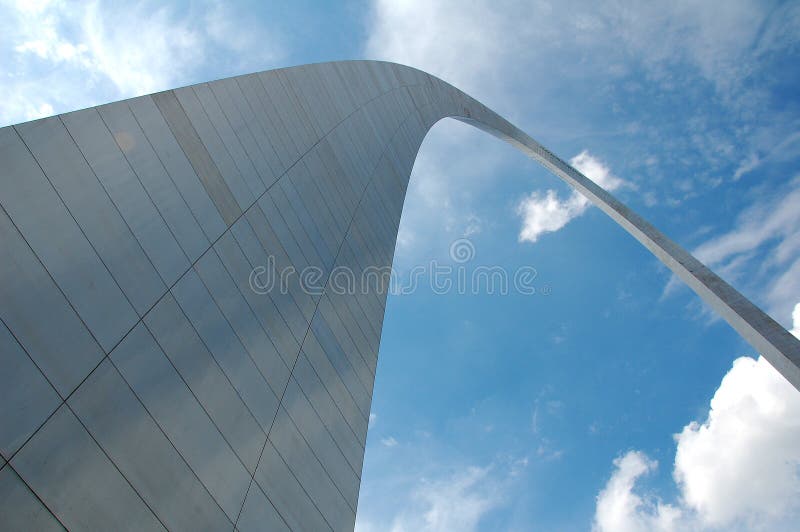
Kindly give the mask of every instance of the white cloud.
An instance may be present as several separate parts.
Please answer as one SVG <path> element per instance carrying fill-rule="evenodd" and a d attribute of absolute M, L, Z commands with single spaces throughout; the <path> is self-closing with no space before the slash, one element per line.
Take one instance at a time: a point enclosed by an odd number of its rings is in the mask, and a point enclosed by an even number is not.
<path fill-rule="evenodd" d="M 503 53 L 508 43 L 494 38 L 508 28 L 508 20 L 504 11 L 487 1 L 472 2 L 467 5 L 456 0 L 432 1 L 407 1 L 379 0 L 374 3 L 366 49 L 368 57 L 391 60 L 417 67 L 439 76 L 461 88 L 481 93 L 487 82 L 486 76 L 495 73 L 497 60 L 503 60 Z"/>
<path fill-rule="evenodd" d="M 32 120 L 45 117 L 52 116 L 54 113 L 54 109 L 50 104 L 45 102 L 46 103 L 42 103 L 37 107 L 27 106 L 24 110 L 24 115 L 26 120 Z"/>
<path fill-rule="evenodd" d="M 673 475 L 681 494 L 677 506 L 668 505 L 636 490 L 636 480 L 657 467 L 641 452 L 632 451 L 615 461 L 615 470 L 606 486 L 598 495 L 595 520 L 595 530 L 716 530 L 722 528 L 732 530 L 794 530 L 800 516 L 800 416 L 800 393 L 763 358 L 740 357 L 735 361 L 712 398 L 707 419 L 702 422 L 692 421 L 675 438 L 677 446 Z M 800 303 L 793 311 L 793 334 L 800 337 Z"/>
<path fill-rule="evenodd" d="M 639 451 L 631 451 L 613 461 L 615 468 L 609 481 L 597 497 L 596 512 L 593 530 L 600 532 L 641 532 L 677 530 L 676 522 L 680 520 L 681 514 L 680 510 L 651 497 L 644 497 L 634 492 L 634 486 L 639 478 L 655 470 L 658 464 Z"/>
<path fill-rule="evenodd" d="M 562 228 L 571 220 L 583 214 L 588 206 L 583 197 L 574 193 L 564 200 L 560 199 L 555 190 L 550 189 L 543 194 L 535 190 L 518 205 L 517 212 L 523 219 L 523 226 L 519 234 L 519 241 L 536 242 L 540 235 L 549 232 L 554 232 Z"/>
<path fill-rule="evenodd" d="M 61 112 L 213 78 L 240 73 L 244 59 L 252 66 L 266 67 L 281 55 L 281 48 L 272 31 L 268 32 L 221 3 L 207 2 L 199 4 L 191 10 L 179 10 L 156 3 L 114 4 L 107 2 L 93 1 L 77 4 L 55 0 L 38 2 L 0 2 L 0 51 L 8 64 L 0 89 L 0 98 L 6 104 L 0 110 L 0 124 L 16 122 L 55 112 Z"/>
<path fill-rule="evenodd" d="M 398 442 L 394 437 L 390 436 L 389 437 L 383 438 L 380 440 L 382 445 L 386 447 L 394 447 L 398 445 Z"/>
<path fill-rule="evenodd" d="M 761 528 L 773 521 L 785 519 L 790 514 L 797 514 L 800 491 L 800 450 L 800 394 L 763 357 L 756 360 L 743 356 L 735 361 L 733 367 L 724 378 L 712 401 L 708 419 L 702 424 L 694 422 L 686 426 L 677 437 L 677 449 L 674 474 L 687 505 L 696 510 L 704 525 L 727 526 L 738 522 L 748 526 Z"/>
<path fill-rule="evenodd" d="M 379 523 L 371 521 L 359 512 L 355 531 L 362 532 L 369 532 L 373 530 L 390 530 L 394 532 L 447 532 L 451 531 L 470 532 L 476 530 L 481 520 L 486 514 L 504 503 L 504 488 L 491 476 L 492 468 L 467 467 L 463 470 L 439 479 L 420 478 L 412 489 L 408 505 L 387 522 Z M 510 474 L 514 474 L 518 468 L 525 467 L 524 463 L 518 462 Z"/>
<path fill-rule="evenodd" d="M 368 424 L 368 428 L 371 428 L 377 421 L 377 414 L 373 413 L 369 413 Z"/>
<path fill-rule="evenodd" d="M 720 236 L 714 238 L 697 247 L 695 252 L 700 259 L 711 264 L 720 264 L 749 252 L 777 238 L 783 241 L 791 239 L 800 228 L 800 211 L 797 207 L 800 196 L 800 186 L 788 193 L 770 201 L 757 203 L 746 210 L 739 216 L 734 229 Z M 787 258 L 788 253 L 784 252 L 777 259 Z"/>
<path fill-rule="evenodd" d="M 600 160 L 584 150 L 570 160 L 570 164 L 581 173 L 588 177 L 598 185 L 607 190 L 615 190 L 624 184 L 624 181 L 612 174 L 609 168 Z"/>
<path fill-rule="evenodd" d="M 543 195 L 540 191 L 535 191 L 521 201 L 517 208 L 517 212 L 523 219 L 523 224 L 519 234 L 519 241 L 535 243 L 542 234 L 556 231 L 562 228 L 573 219 L 583 214 L 590 206 L 589 200 L 574 189 L 566 199 L 560 198 L 555 190 L 549 189 Z M 624 181 L 613 175 L 607 165 L 584 150 L 570 160 L 570 164 L 597 184 L 609 191 L 613 191 L 623 185 Z"/>
<path fill-rule="evenodd" d="M 745 159 L 741 162 L 735 171 L 733 176 L 733 180 L 736 181 L 746 174 L 751 172 L 755 169 L 760 165 L 762 161 L 760 157 L 754 153 L 752 153 Z"/>

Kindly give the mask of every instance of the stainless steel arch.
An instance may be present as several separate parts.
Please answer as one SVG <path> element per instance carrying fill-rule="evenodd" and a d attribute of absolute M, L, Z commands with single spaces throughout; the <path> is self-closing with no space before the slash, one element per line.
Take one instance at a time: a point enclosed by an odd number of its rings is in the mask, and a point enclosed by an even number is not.
<path fill-rule="evenodd" d="M 386 293 L 385 278 L 363 290 L 331 290 L 329 275 L 343 268 L 358 275 L 372 268 L 390 265 L 409 175 L 420 144 L 431 126 L 446 116 L 462 120 L 511 143 L 587 196 L 693 288 L 798 389 L 800 385 L 800 342 L 702 264 L 613 197 L 493 111 L 442 80 L 412 68 L 385 62 L 351 61 L 293 67 L 199 84 L 0 129 L 0 528 L 122 528 L 353 529 Z M 317 272 L 325 282 L 312 291 L 295 275 L 272 287 L 261 274 L 278 271 Z"/>

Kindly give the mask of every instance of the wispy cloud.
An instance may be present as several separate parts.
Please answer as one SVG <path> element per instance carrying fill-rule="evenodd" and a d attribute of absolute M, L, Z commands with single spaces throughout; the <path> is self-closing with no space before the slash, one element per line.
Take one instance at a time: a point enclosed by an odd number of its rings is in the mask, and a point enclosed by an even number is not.
<path fill-rule="evenodd" d="M 755 299 L 764 302 L 768 311 L 777 319 L 785 323 L 795 303 L 800 297 L 800 195 L 800 178 L 796 178 L 776 192 L 761 197 L 740 213 L 731 229 L 706 240 L 693 250 L 696 257 L 730 282 L 741 286 L 745 292 L 752 292 Z M 672 295 L 681 284 L 674 276 L 664 289 L 664 296 Z"/>
<path fill-rule="evenodd" d="M 93 1 L 76 4 L 57 0 L 34 2 L 20 0 L 0 3 L 0 49 L 9 67 L 0 86 L 0 97 L 5 103 L 0 109 L 0 123 L 11 123 L 191 83 L 226 74 L 237 74 L 246 66 L 265 68 L 281 57 L 283 50 L 274 31 L 268 31 L 222 2 L 199 3 L 190 10 L 182 10 L 152 2 L 127 4 Z"/>
<path fill-rule="evenodd" d="M 402 271 L 410 265 L 440 253 L 447 253 L 450 242 L 458 238 L 481 235 L 491 228 L 491 222 L 479 200 L 495 184 L 490 176 L 499 168 L 504 167 L 507 152 L 500 142 L 461 122 L 447 121 L 436 125 L 423 142 L 411 176 L 398 237 L 395 267 Z"/>
<path fill-rule="evenodd" d="M 386 447 L 394 447 L 398 445 L 398 442 L 394 437 L 390 436 L 381 439 L 381 444 Z"/>
<path fill-rule="evenodd" d="M 390 530 L 394 532 L 447 532 L 455 530 L 466 532 L 477 530 L 481 521 L 488 513 L 504 504 L 506 493 L 505 479 L 498 479 L 493 467 L 479 467 L 471 466 L 439 478 L 419 478 L 413 486 L 407 499 L 408 504 L 387 520 L 381 519 L 372 520 L 359 512 L 356 528 L 357 532 L 370 532 L 380 530 Z M 509 478 L 518 474 L 518 469 L 527 466 L 526 461 L 516 461 L 510 470 L 505 472 L 503 476 Z M 403 495 L 395 493 L 395 498 Z"/>

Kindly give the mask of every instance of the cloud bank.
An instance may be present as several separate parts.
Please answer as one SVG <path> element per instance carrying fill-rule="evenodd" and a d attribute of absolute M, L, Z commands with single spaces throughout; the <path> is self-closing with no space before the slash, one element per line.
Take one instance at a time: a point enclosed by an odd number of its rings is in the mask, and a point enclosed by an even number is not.
<path fill-rule="evenodd" d="M 701 422 L 693 421 L 674 437 L 677 445 L 673 475 L 681 497 L 676 505 L 665 504 L 654 495 L 637 488 L 637 480 L 657 469 L 657 464 L 639 451 L 631 451 L 614 461 L 614 470 L 607 484 L 597 497 L 594 530 L 599 531 L 744 530 L 795 530 L 800 514 L 800 393 L 763 358 L 740 357 L 736 359 L 712 398 L 707 419 Z M 792 333 L 800 337 L 800 303 L 793 311 L 794 327 Z"/>

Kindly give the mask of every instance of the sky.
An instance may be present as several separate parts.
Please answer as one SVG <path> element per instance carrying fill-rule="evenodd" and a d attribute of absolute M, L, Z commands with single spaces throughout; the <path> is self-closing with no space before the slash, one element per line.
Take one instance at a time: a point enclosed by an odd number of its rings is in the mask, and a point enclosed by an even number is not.
<path fill-rule="evenodd" d="M 389 295 L 376 380 L 357 519 L 357 531 L 532 530 L 794 530 L 800 512 L 800 394 L 727 325 L 631 237 L 564 184 L 507 145 L 463 123 L 447 120 L 433 126 L 414 165 L 394 259 L 399 280 L 432 261 L 473 272 L 478 266 L 532 272 L 534 293 L 440 290 L 424 282 L 408 292 Z M 80 2 L 0 0 L 0 126 L 211 79 L 302 63 L 359 58 L 391 60 L 420 68 L 458 86 L 501 114 L 614 194 L 717 272 L 780 323 L 800 333 L 800 3 L 752 1 L 635 3 L 618 1 L 412 0 L 253 2 Z"/>

